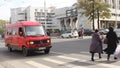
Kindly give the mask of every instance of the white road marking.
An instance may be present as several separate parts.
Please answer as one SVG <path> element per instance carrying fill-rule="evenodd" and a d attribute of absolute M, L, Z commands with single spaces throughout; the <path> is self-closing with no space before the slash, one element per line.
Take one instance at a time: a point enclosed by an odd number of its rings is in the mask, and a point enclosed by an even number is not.
<path fill-rule="evenodd" d="M 17 61 L 6 61 L 5 63 L 9 64 L 11 67 L 9 68 L 34 68 L 27 65 L 24 63 Z"/>
<path fill-rule="evenodd" d="M 79 66 L 72 64 L 71 64 L 67 62 L 65 62 L 58 60 L 48 58 L 44 58 L 43 60 L 47 60 L 46 61 L 58 64 L 62 64 L 67 67 L 74 68 L 86 68 L 88 67 Z"/>
<path fill-rule="evenodd" d="M 34 61 L 28 61 L 25 63 L 27 63 L 35 67 L 40 68 L 52 68 L 52 67 L 39 63 L 38 63 Z"/>
<path fill-rule="evenodd" d="M 94 64 L 101 66 L 107 67 L 110 68 L 120 68 L 120 66 L 115 65 L 111 64 L 107 63 L 109 64 L 105 63 L 94 62 L 90 61 L 92 62 L 87 61 L 89 60 L 79 59 L 79 61 L 83 61 L 87 63 Z M 89 57 L 86 55 L 74 54 L 70 54 L 73 55 L 78 55 L 82 57 Z M 106 60 L 107 61 L 106 59 L 102 58 L 102 60 L 100 61 L 102 61 Z M 110 61 L 108 61 L 108 62 L 109 62 Z"/>
<path fill-rule="evenodd" d="M 1 68 L 6 68 L 1 65 L 0 66 L 0 67 Z"/>
<path fill-rule="evenodd" d="M 74 60 L 75 61 L 80 59 L 70 57 L 64 56 L 57 56 L 57 57 L 70 60 Z"/>
<path fill-rule="evenodd" d="M 101 63 L 89 61 L 85 59 L 85 60 L 81 58 L 82 59 L 78 58 L 74 58 L 69 56 L 70 57 L 64 55 L 68 55 L 68 54 L 64 54 L 59 56 L 56 56 L 60 58 L 69 60 L 74 61 L 78 61 L 87 63 L 94 64 L 101 66 L 112 68 L 115 67 L 115 68 L 119 68 L 120 66 L 114 65 L 113 64 Z M 70 54 L 69 55 L 73 55 L 74 57 L 74 55 L 83 57 L 87 58 L 91 57 L 89 55 L 85 55 L 75 54 Z M 106 60 L 107 62 L 106 58 L 102 58 L 102 60 L 100 61 L 102 61 Z M 84 53 L 90 53 L 88 52 L 81 52 Z M 63 54 L 62 53 L 59 53 L 58 51 L 59 54 Z M 56 53 L 58 53 L 57 52 L 53 52 Z M 98 61 L 98 60 L 97 59 L 97 61 Z"/>
<path fill-rule="evenodd" d="M 43 58 L 43 60 L 51 62 L 58 64 L 65 64 L 66 62 L 61 61 L 48 58 Z"/>

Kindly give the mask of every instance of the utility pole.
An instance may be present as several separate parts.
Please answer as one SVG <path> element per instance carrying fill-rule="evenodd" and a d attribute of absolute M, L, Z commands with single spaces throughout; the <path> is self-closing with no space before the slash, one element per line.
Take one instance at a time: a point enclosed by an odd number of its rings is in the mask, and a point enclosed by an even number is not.
<path fill-rule="evenodd" d="M 117 5 L 118 0 L 115 0 L 115 4 L 116 2 L 115 7 L 115 27 L 116 29 L 118 25 L 117 24 L 117 9 L 118 3 Z"/>
<path fill-rule="evenodd" d="M 46 17 L 46 1 L 44 0 L 44 27 L 46 31 L 47 27 L 46 29 L 46 22 L 47 24 L 46 20 L 47 22 Z"/>
<path fill-rule="evenodd" d="M 99 20 L 100 22 L 99 17 L 99 8 L 97 8 L 97 12 L 98 18 L 98 30 L 100 28 L 99 25 L 100 25 Z"/>
<path fill-rule="evenodd" d="M 93 15 L 93 31 L 95 29 L 94 25 L 94 0 L 92 0 L 93 3 L 92 3 Z"/>

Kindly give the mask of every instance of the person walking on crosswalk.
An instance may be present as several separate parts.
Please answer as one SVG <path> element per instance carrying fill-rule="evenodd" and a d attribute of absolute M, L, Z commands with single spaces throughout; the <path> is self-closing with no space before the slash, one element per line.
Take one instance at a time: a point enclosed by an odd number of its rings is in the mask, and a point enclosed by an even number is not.
<path fill-rule="evenodd" d="M 107 55 L 107 60 L 109 61 L 111 53 L 112 54 L 114 54 L 115 50 L 117 46 L 117 43 L 119 43 L 116 33 L 115 31 L 114 33 L 114 29 L 111 27 L 109 27 L 109 31 L 106 36 L 107 40 L 108 40 L 107 43 L 107 47 L 108 48 L 104 49 L 104 51 Z M 117 59 L 115 56 L 114 59 Z"/>
<path fill-rule="evenodd" d="M 90 46 L 91 59 L 91 61 L 94 61 L 94 54 L 97 53 L 99 54 L 99 58 L 101 58 L 101 53 L 103 53 L 102 50 L 102 39 L 100 37 L 99 31 L 96 29 L 92 36 L 92 40 Z"/>

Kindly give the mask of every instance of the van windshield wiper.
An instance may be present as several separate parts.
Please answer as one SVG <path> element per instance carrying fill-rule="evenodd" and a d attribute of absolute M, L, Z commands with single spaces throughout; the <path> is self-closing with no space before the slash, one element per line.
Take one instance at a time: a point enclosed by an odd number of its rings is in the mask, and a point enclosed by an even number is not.
<path fill-rule="evenodd" d="M 25 35 L 28 36 L 45 36 L 42 34 L 36 34 L 34 35 Z"/>

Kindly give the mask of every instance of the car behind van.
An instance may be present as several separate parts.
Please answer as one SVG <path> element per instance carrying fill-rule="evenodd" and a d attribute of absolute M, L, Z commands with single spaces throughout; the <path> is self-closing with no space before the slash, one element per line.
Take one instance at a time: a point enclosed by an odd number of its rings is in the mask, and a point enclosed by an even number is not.
<path fill-rule="evenodd" d="M 62 35 L 61 33 L 61 37 L 64 38 L 74 38 L 78 37 L 78 32 L 76 31 L 65 31 Z"/>
<path fill-rule="evenodd" d="M 113 31 L 115 31 L 118 38 L 119 40 L 120 38 L 120 29 L 116 29 Z"/>

